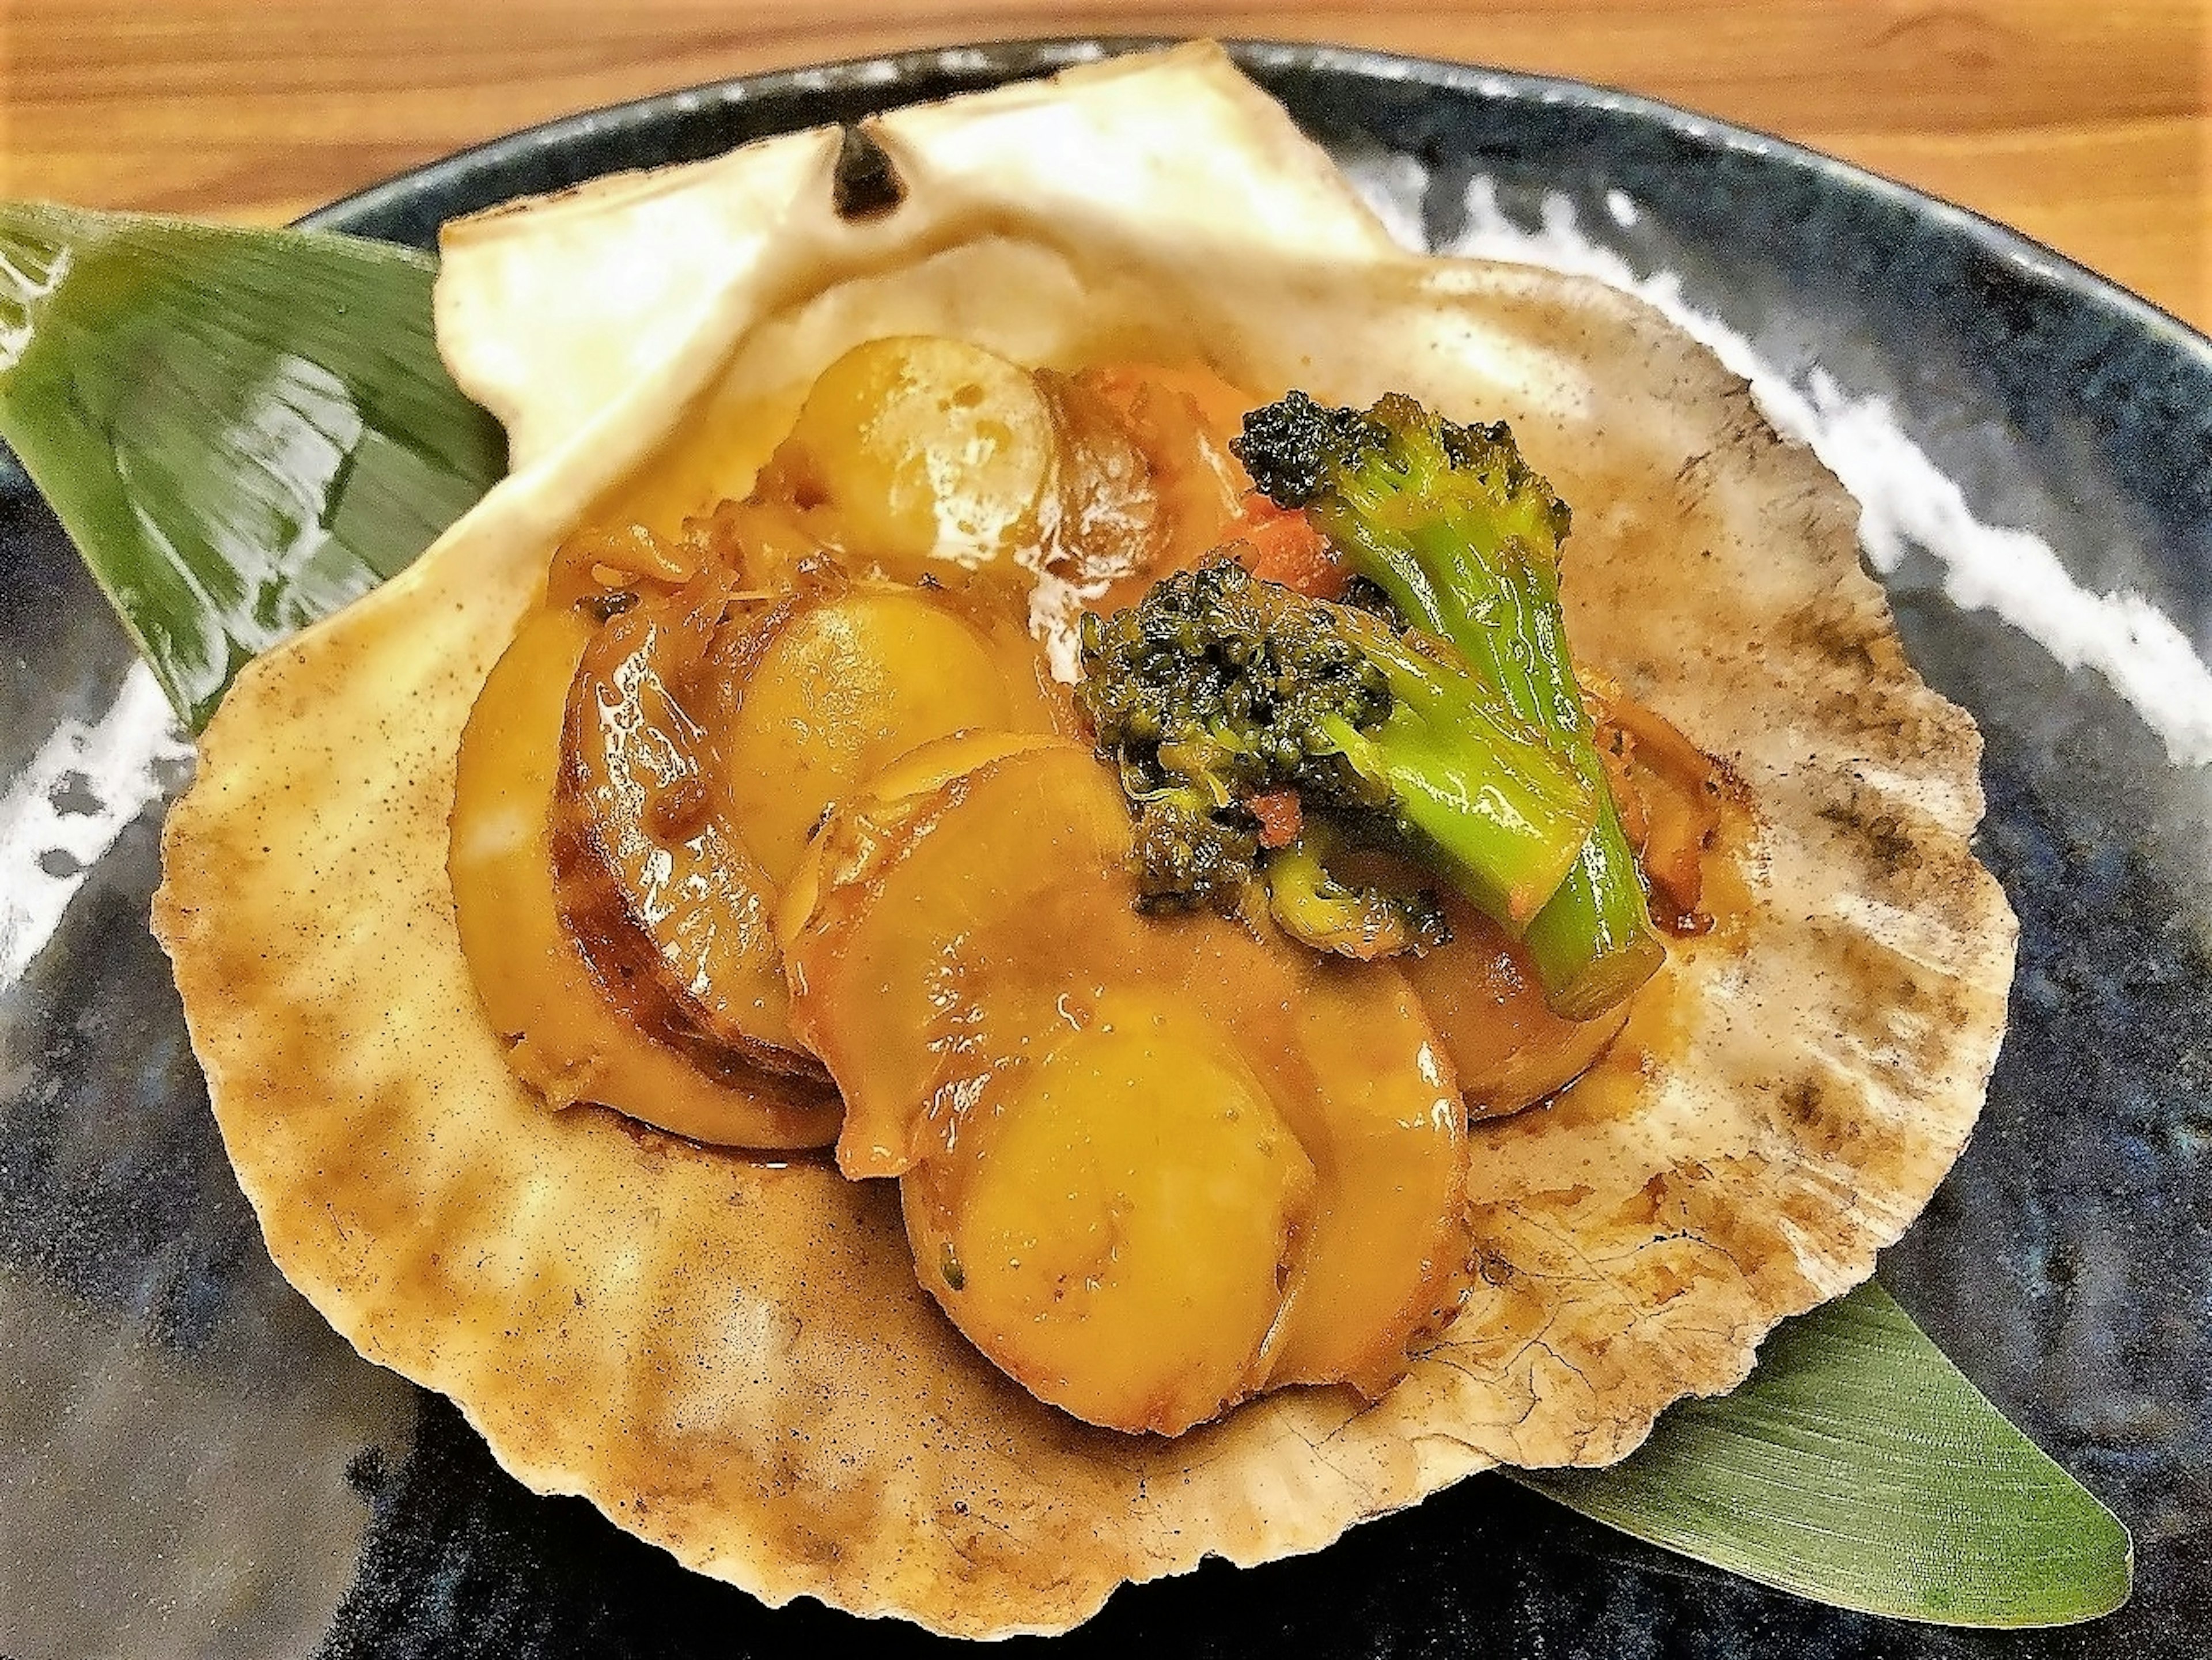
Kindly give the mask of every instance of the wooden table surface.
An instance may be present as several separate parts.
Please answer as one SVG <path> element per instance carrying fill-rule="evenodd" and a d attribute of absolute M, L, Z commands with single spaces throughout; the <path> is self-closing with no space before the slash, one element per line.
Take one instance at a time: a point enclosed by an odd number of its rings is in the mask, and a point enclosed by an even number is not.
<path fill-rule="evenodd" d="M 0 0 L 0 193 L 276 222 L 440 153 L 550 116 L 693 82 L 878 51 L 1012 36 L 1103 32 L 1322 39 L 1570 76 L 1632 89 L 1812 144 L 2011 223 L 2212 331 L 2212 0 L 1515 0 L 1455 9 L 1402 0 L 1289 0 L 1273 8 L 1125 3 L 1058 8 L 1031 0 Z"/>

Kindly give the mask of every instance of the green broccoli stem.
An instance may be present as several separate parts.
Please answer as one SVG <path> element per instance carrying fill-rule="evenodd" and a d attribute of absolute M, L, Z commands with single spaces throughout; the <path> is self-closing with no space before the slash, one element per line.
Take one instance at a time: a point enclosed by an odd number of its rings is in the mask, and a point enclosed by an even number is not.
<path fill-rule="evenodd" d="M 1600 778 L 1599 819 L 1574 868 L 1524 934 L 1549 1006 L 1565 1019 L 1591 1020 L 1631 996 L 1664 963 L 1665 949 L 1650 921 L 1644 891 L 1612 796 Z"/>
<path fill-rule="evenodd" d="M 1437 665 L 1407 647 L 1385 623 L 1362 612 L 1346 611 L 1344 624 L 1389 682 L 1395 702 L 1382 724 L 1364 733 L 1340 715 L 1325 716 L 1316 724 L 1353 771 L 1376 786 L 1378 801 L 1394 798 L 1398 817 L 1428 844 L 1467 897 L 1516 935 L 1529 925 L 1576 868 L 1603 798 L 1572 766 L 1525 730 L 1511 710 L 1486 702 L 1487 689 L 1462 673 L 1445 677 Z"/>
<path fill-rule="evenodd" d="M 1315 504 L 1315 520 L 1360 574 L 1376 582 L 1410 623 L 1451 642 L 1478 675 L 1498 687 L 1514 712 L 1551 738 L 1595 795 L 1599 811 L 1591 833 L 1559 888 L 1523 932 L 1549 1006 L 1566 1019 L 1589 1019 L 1631 995 L 1664 962 L 1664 947 L 1651 923 L 1641 878 L 1622 828 L 1566 646 L 1550 530 L 1527 505 L 1502 515 L 1467 506 L 1402 530 L 1390 529 L 1389 508 L 1357 498 Z"/>

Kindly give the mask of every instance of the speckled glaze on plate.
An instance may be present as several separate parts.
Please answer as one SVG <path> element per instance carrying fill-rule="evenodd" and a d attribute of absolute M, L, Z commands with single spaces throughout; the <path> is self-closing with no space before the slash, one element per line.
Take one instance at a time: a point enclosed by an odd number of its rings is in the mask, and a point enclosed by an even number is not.
<path fill-rule="evenodd" d="M 950 1645 L 801 1604 L 774 1614 L 615 1529 L 580 1501 L 532 1498 L 498 1470 L 451 1408 L 361 1362 L 276 1275 L 222 1157 L 162 956 L 145 930 L 161 806 L 183 772 L 124 639 L 58 529 L 0 453 L 0 1657 L 17 1660 L 100 1655 L 769 1655 L 836 1647 L 896 1655 Z M 2212 1608 L 2212 777 L 2171 756 L 2135 703 L 1991 613 L 1947 598 L 1941 560 L 1911 550 L 1885 577 L 1916 664 L 1982 723 L 1990 810 L 1981 846 L 2023 921 L 2012 1026 L 1978 1135 L 1918 1225 L 1884 1260 L 1883 1278 L 1978 1383 L 2129 1523 L 2139 1545 L 2136 1602 L 2097 1627 L 2027 1636 L 1947 1633 L 1825 1610 L 1636 1545 L 1487 1475 L 1352 1534 L 1317 1558 L 1126 1590 L 1059 1649 L 1072 1653 L 1590 1656 L 2161 1656 L 2195 1652 Z M 2003 229 L 1777 141 L 1579 85 L 1312 47 L 1249 46 L 1239 59 L 1362 176 L 1389 181 L 1405 230 L 1437 247 L 1462 242 L 1478 202 L 1508 240 L 1567 220 L 1639 276 L 1673 271 L 1683 303 L 1726 325 L 1787 380 L 1821 370 L 1846 397 L 1880 399 L 1980 522 L 2039 538 L 2087 593 L 2136 593 L 2202 648 L 2212 620 L 2212 342 Z M 315 222 L 428 246 L 446 217 L 611 170 L 708 155 L 752 137 L 1048 70 L 1103 48 L 1059 41 L 926 53 L 738 81 L 571 119 L 452 158 L 326 210 Z"/>

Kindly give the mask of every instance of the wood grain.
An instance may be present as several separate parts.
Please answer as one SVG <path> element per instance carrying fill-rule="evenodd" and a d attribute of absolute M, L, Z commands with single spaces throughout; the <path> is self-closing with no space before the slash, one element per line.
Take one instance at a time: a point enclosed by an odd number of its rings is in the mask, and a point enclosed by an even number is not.
<path fill-rule="evenodd" d="M 1632 89 L 1814 144 L 2014 225 L 2198 325 L 2212 330 L 2212 0 L 2082 5 L 2079 0 L 1519 0 L 1446 11 L 1422 0 L 1177 8 L 1152 3 L 1054 6 L 1030 0 L 0 0 L 0 192 L 274 222 L 457 147 L 566 112 L 750 71 L 912 46 L 1058 33 L 1210 33 L 1325 40 L 1574 76 Z"/>

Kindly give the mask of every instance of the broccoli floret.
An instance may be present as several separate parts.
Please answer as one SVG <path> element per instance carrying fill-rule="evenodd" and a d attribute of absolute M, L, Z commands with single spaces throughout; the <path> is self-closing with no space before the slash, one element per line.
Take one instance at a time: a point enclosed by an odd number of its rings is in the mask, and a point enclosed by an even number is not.
<path fill-rule="evenodd" d="M 1376 584 L 1407 624 L 1450 641 L 1476 674 L 1568 759 L 1598 801 L 1598 821 L 1570 875 L 1523 934 L 1553 1008 L 1571 1018 L 1589 1019 L 1628 996 L 1665 957 L 1599 757 L 1567 648 L 1559 593 L 1559 545 L 1569 532 L 1570 512 L 1522 457 L 1505 424 L 1462 426 L 1436 417 L 1408 396 L 1387 396 L 1365 411 L 1328 407 L 1297 392 L 1247 416 L 1234 449 L 1260 488 L 1281 508 L 1303 509 L 1352 574 Z"/>
<path fill-rule="evenodd" d="M 1291 789 L 1312 804 L 1379 814 L 1417 839 L 1473 902 L 1517 928 L 1538 910 L 1574 862 L 1596 813 L 1594 793 L 1448 651 L 1423 652 L 1374 615 L 1305 597 L 1223 559 L 1162 580 L 1137 605 L 1108 619 L 1089 614 L 1081 624 L 1085 676 L 1077 696 L 1139 815 L 1135 857 L 1142 897 L 1154 905 L 1176 898 L 1232 909 L 1252 862 L 1231 856 L 1257 837 L 1258 821 L 1245 803 L 1258 794 Z M 1207 819 L 1232 839 L 1208 836 Z"/>
<path fill-rule="evenodd" d="M 1409 952 L 1416 954 L 1449 943 L 1452 932 L 1433 893 L 1420 888 L 1401 889 L 1346 879 L 1339 861 L 1346 843 L 1342 830 L 1327 818 L 1309 817 L 1296 840 L 1266 854 L 1263 866 L 1270 914 L 1285 931 L 1316 950 L 1364 960 Z"/>
<path fill-rule="evenodd" d="M 1202 907 L 1229 912 L 1237 909 L 1254 874 L 1260 846 L 1255 826 L 1217 806 L 1206 791 L 1170 785 L 1133 800 L 1138 812 L 1130 861 L 1139 880 L 1139 909 L 1171 910 Z"/>

